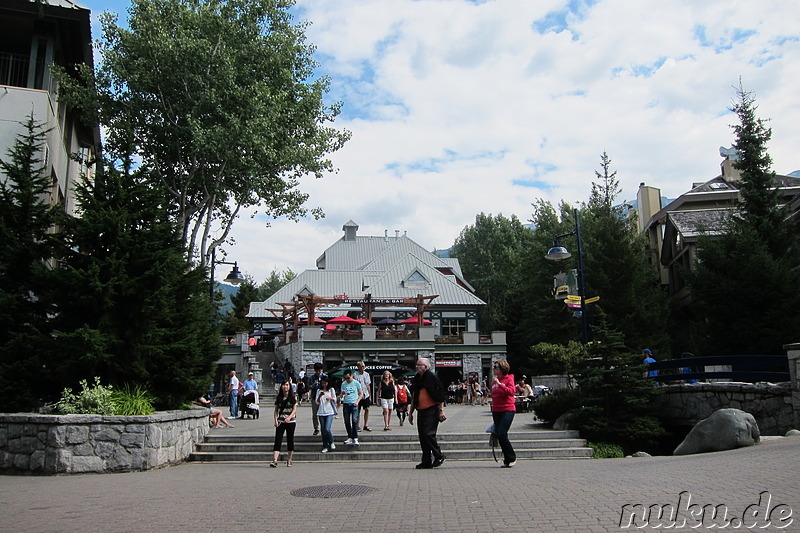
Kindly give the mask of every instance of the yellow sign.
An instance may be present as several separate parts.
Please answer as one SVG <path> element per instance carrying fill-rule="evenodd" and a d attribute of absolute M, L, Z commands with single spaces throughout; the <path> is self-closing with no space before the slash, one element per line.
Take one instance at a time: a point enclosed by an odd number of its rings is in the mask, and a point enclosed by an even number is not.
<path fill-rule="evenodd" d="M 566 300 L 580 302 L 581 297 L 580 296 L 572 295 L 568 295 Z M 597 301 L 599 301 L 600 297 L 596 295 L 596 297 L 589 298 L 585 300 L 585 304 L 593 303 Z"/>

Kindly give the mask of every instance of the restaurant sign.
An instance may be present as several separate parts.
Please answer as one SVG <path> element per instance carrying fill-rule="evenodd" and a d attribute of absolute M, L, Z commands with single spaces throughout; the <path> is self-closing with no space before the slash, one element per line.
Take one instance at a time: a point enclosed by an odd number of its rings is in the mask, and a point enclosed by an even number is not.
<path fill-rule="evenodd" d="M 402 304 L 406 301 L 402 298 L 379 298 L 365 299 L 347 298 L 343 299 L 343 303 L 350 304 L 366 304 L 370 303 L 377 304 Z"/>
<path fill-rule="evenodd" d="M 462 360 L 437 360 L 435 363 L 436 368 L 455 367 L 462 367 Z"/>

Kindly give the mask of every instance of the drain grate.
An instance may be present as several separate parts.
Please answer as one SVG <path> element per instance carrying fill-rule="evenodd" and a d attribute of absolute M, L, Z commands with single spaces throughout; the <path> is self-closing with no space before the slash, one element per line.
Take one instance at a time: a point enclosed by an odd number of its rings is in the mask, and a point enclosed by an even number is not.
<path fill-rule="evenodd" d="M 352 485 L 338 484 L 336 485 L 326 485 L 305 487 L 293 490 L 290 494 L 294 496 L 310 498 L 339 498 L 363 495 L 379 490 L 373 487 L 362 485 Z"/>

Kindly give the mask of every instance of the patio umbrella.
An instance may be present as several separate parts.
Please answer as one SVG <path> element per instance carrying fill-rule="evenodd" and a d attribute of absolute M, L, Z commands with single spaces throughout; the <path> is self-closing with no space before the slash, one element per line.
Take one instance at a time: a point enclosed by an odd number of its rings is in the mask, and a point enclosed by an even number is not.
<path fill-rule="evenodd" d="M 379 325 L 395 325 L 399 323 L 400 322 L 393 318 L 386 317 L 374 322 L 374 324 Z"/>
<path fill-rule="evenodd" d="M 360 322 L 356 319 L 349 317 L 346 315 L 341 315 L 329 320 L 328 319 L 328 324 L 359 324 Z"/>
<path fill-rule="evenodd" d="M 255 331 L 251 334 L 254 336 L 263 336 L 268 335 L 268 332 L 262 329 L 260 329 Z"/>
<path fill-rule="evenodd" d="M 317 324 L 325 324 L 326 322 L 326 320 L 320 318 L 315 316 L 314 319 L 314 323 Z M 302 322 L 308 323 L 308 318 L 306 317 L 302 319 Z"/>
<path fill-rule="evenodd" d="M 399 324 L 415 324 L 419 321 L 417 317 L 411 317 L 399 322 Z M 423 319 L 423 324 L 428 325 L 432 324 L 431 320 Z"/>

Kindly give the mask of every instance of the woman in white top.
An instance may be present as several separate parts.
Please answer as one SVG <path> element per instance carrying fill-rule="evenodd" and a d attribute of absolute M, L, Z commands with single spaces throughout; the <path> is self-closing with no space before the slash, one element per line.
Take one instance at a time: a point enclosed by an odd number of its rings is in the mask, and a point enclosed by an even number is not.
<path fill-rule="evenodd" d="M 319 406 L 317 412 L 318 419 L 319 419 L 323 445 L 322 453 L 326 453 L 330 450 L 334 450 L 335 446 L 331 429 L 334 416 L 337 414 L 336 403 L 336 392 L 334 388 L 329 385 L 328 378 L 323 375 L 319 380 L 319 386 L 317 390 L 316 401 Z"/>

